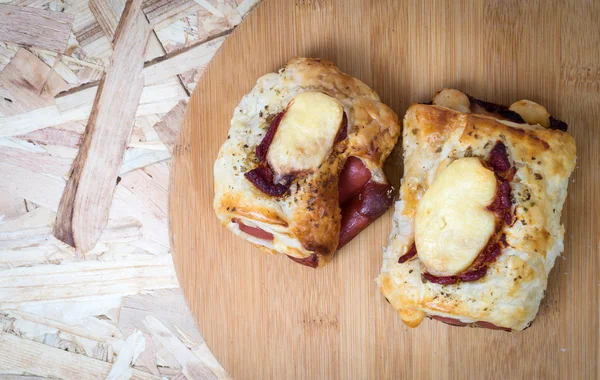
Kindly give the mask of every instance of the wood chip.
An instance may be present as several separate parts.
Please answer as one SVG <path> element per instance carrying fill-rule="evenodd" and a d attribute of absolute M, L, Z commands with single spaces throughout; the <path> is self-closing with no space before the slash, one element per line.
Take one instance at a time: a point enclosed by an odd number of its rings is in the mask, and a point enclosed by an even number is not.
<path fill-rule="evenodd" d="M 172 23 L 188 14 L 196 13 L 201 7 L 192 0 L 144 0 L 143 9 L 146 16 L 153 26 L 154 30 L 159 30 L 168 26 Z"/>
<path fill-rule="evenodd" d="M 99 23 L 96 22 L 92 24 L 85 27 L 80 30 L 75 34 L 76 38 L 80 45 L 80 46 L 85 47 L 99 39 L 105 37 L 105 35 Z"/>
<path fill-rule="evenodd" d="M 13 371 L 17 369 L 24 373 L 47 377 L 69 380 L 80 380 L 83 374 L 91 374 L 99 378 L 105 378 L 110 372 L 111 364 L 103 361 L 72 353 L 40 343 L 25 339 L 6 333 L 0 333 L 0 367 L 0 371 Z M 139 370 L 133 369 L 131 380 L 160 380 L 160 377 L 148 374 Z"/>
<path fill-rule="evenodd" d="M 125 7 L 125 0 L 89 0 L 89 6 L 90 10 L 93 14 L 98 22 L 105 35 L 112 41 L 122 13 Z"/>
<path fill-rule="evenodd" d="M 15 56 L 18 49 L 14 50 L 12 48 L 17 46 L 12 44 L 6 43 L 4 43 L 0 41 L 0 70 L 3 70 L 5 66 L 9 63 L 11 59 Z"/>
<path fill-rule="evenodd" d="M 133 375 L 133 371 L 131 367 L 135 362 L 139 356 L 146 348 L 146 342 L 141 330 L 134 330 L 132 334 L 127 339 L 125 343 L 119 352 L 116 360 L 113 365 L 109 374 L 107 375 L 106 380 L 114 380 L 129 379 Z"/>
<path fill-rule="evenodd" d="M 182 100 L 170 111 L 165 115 L 161 121 L 154 125 L 154 128 L 163 144 L 165 144 L 172 154 L 173 147 L 178 143 L 180 129 L 183 123 L 187 102 Z"/>
<path fill-rule="evenodd" d="M 167 53 L 166 52 L 161 43 L 154 32 L 152 32 L 148 41 L 144 55 L 144 61 L 147 62 L 163 56 Z"/>
<path fill-rule="evenodd" d="M 0 161 L 7 164 L 11 164 L 17 166 L 36 172 L 47 175 L 60 178 L 68 174 L 72 164 L 72 160 L 67 158 L 55 157 L 47 154 L 28 152 L 24 150 L 9 147 L 0 148 Z"/>
<path fill-rule="evenodd" d="M 213 57 L 225 40 L 225 35 L 214 39 L 207 42 L 178 53 L 165 59 L 150 65 L 144 69 L 144 74 L 147 84 L 157 83 L 173 76 L 184 73 L 192 69 L 198 69 L 203 70 Z"/>
<path fill-rule="evenodd" d="M 0 98 L 0 112 L 5 116 L 11 116 L 21 114 L 36 109 L 54 105 L 54 96 L 61 92 L 69 89 L 70 87 L 66 81 L 42 61 L 33 54 L 25 49 L 20 49 L 12 60 L 0 73 L 0 86 L 10 94 L 10 98 L 5 96 Z"/>
<path fill-rule="evenodd" d="M 152 336 L 160 342 L 177 360 L 182 366 L 184 375 L 189 379 L 217 379 L 212 371 L 181 342 L 167 327 L 156 318 L 152 316 L 147 316 L 144 320 L 144 324 Z"/>
<path fill-rule="evenodd" d="M 168 252 L 169 240 L 167 220 L 168 198 L 168 167 L 163 163 L 158 163 L 140 170 L 136 170 L 124 175 L 115 192 L 110 212 L 110 219 L 118 220 L 127 217 L 132 217 L 141 222 L 144 227 L 142 233 L 145 238 L 163 247 Z"/>
<path fill-rule="evenodd" d="M 78 148 L 81 138 L 81 134 L 74 131 L 55 128 L 56 127 L 50 127 L 30 132 L 24 135 L 16 136 L 17 138 L 44 145 L 57 145 L 75 148 Z"/>
<path fill-rule="evenodd" d="M 74 16 L 66 13 L 50 11 L 27 7 L 22 7 L 6 4 L 0 4 L 0 39 L 6 41 L 26 46 L 32 46 L 41 48 L 59 53 L 64 53 L 66 48 L 73 23 Z"/>
<path fill-rule="evenodd" d="M 32 201 L 55 212 L 57 211 L 59 202 L 65 186 L 65 181 L 61 179 L 53 178 L 44 174 L 1 162 L 0 163 L 0 171 L 3 179 L 0 183 L 0 191 L 4 191 L 18 194 L 24 198 Z"/>
<path fill-rule="evenodd" d="M 99 87 L 94 106 L 81 144 L 79 153 L 73 165 L 72 173 L 60 203 L 56 227 L 54 233 L 57 238 L 85 253 L 94 247 L 107 221 L 112 197 L 128 139 L 133 127 L 136 107 L 142 95 L 144 80 L 141 74 L 143 67 L 143 55 L 150 31 L 149 25 L 140 16 L 142 0 L 134 0 L 127 3 L 115 35 L 115 45 L 112 63 Z"/>
<path fill-rule="evenodd" d="M 27 212 L 25 201 L 20 195 L 13 191 L 9 192 L 4 192 L 0 192 L 0 225 L 17 218 Z"/>

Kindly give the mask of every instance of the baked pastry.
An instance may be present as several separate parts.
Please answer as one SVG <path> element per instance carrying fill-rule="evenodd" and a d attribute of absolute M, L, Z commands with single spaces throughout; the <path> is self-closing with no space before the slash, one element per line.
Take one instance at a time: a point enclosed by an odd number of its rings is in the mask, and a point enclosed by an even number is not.
<path fill-rule="evenodd" d="M 403 124 L 404 176 L 395 210 L 389 246 L 385 250 L 382 268 L 378 281 L 381 291 L 408 326 L 417 327 L 426 316 L 454 325 L 467 325 L 508 330 L 522 330 L 530 325 L 537 312 L 546 288 L 548 275 L 563 247 L 564 228 L 560 218 L 570 176 L 575 167 L 576 151 L 574 139 L 566 133 L 566 124 L 551 117 L 542 106 L 527 100 L 517 102 L 508 108 L 477 100 L 457 90 L 445 89 L 436 94 L 432 104 L 414 104 L 407 110 Z"/>
<path fill-rule="evenodd" d="M 277 73 L 272 73 L 259 78 L 253 90 L 243 98 L 234 113 L 227 139 L 221 148 L 214 166 L 215 190 L 214 209 L 221 222 L 233 232 L 270 253 L 283 253 L 299 263 L 313 267 L 325 265 L 334 253 L 393 205 L 392 189 L 382 169 L 384 162 L 398 141 L 400 130 L 397 115 L 381 101 L 376 93 L 362 82 L 342 72 L 330 62 L 320 59 L 294 58 Z"/>

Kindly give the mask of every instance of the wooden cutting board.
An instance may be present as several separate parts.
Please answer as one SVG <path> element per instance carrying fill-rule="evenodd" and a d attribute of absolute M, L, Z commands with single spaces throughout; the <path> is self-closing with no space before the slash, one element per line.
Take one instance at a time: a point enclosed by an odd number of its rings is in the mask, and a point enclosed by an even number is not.
<path fill-rule="evenodd" d="M 226 370 L 238 379 L 369 379 L 383 378 L 488 379 L 544 378 L 576 379 L 599 378 L 599 273 L 600 230 L 597 216 L 600 209 L 600 1 L 425 1 L 291 0 L 264 2 L 235 30 L 210 64 L 190 99 L 180 143 L 174 155 L 170 204 L 173 251 L 180 283 L 206 342 Z M 546 295 L 534 324 L 526 331 L 514 333 L 453 327 L 427 320 L 417 329 L 406 328 L 380 293 L 374 281 L 379 272 L 383 246 L 387 245 L 392 211 L 386 214 L 343 249 L 327 267 L 316 270 L 298 265 L 283 256 L 267 256 L 222 227 L 213 213 L 213 162 L 226 135 L 234 108 L 260 75 L 276 70 L 294 56 L 322 57 L 334 62 L 344 71 L 368 83 L 401 118 L 410 103 L 428 101 L 437 89 L 453 86 L 481 99 L 506 104 L 525 98 L 544 104 L 554 116 L 567 121 L 577 142 L 578 165 L 571 182 L 563 217 L 566 228 L 565 251 L 552 271 Z M 394 161 L 387 165 L 387 173 L 397 186 L 402 168 Z"/>

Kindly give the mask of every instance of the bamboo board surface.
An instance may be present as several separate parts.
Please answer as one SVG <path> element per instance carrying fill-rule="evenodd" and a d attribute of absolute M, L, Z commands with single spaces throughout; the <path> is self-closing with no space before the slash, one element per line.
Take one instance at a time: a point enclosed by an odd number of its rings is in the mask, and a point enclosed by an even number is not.
<path fill-rule="evenodd" d="M 600 3 L 571 1 L 433 1 L 288 0 L 263 2 L 223 45 L 200 80 L 190 100 L 179 145 L 175 148 L 170 200 L 170 218 L 175 264 L 183 291 L 205 339 L 224 368 L 236 378 L 314 379 L 419 378 L 452 379 L 534 378 L 589 379 L 599 378 L 599 273 L 600 229 L 596 212 L 600 207 L 600 129 L 597 124 L 600 117 Z M 320 57 L 333 61 L 344 71 L 370 84 L 401 117 L 411 102 L 428 101 L 441 87 L 455 87 L 481 99 L 503 104 L 526 98 L 546 106 L 551 114 L 566 121 L 577 143 L 578 165 L 572 177 L 563 216 L 566 227 L 565 252 L 555 265 L 537 318 L 529 329 L 516 333 L 453 327 L 429 320 L 416 329 L 407 329 L 379 292 L 374 281 L 380 269 L 383 246 L 387 245 L 391 221 L 391 210 L 344 248 L 328 266 L 317 270 L 298 265 L 282 256 L 267 256 L 222 227 L 213 213 L 213 163 L 227 132 L 233 110 L 244 94 L 249 92 L 259 76 L 277 69 L 294 56 Z M 398 163 L 387 164 L 388 175 L 397 185 L 401 175 Z"/>

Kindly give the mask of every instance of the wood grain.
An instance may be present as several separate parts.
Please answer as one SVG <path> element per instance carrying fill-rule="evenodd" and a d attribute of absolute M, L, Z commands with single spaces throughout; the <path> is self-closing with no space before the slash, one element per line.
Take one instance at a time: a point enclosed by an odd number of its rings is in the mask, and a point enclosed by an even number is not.
<path fill-rule="evenodd" d="M 144 85 L 143 68 L 143 55 L 150 32 L 149 25 L 141 14 L 141 0 L 128 1 L 115 34 L 115 47 L 111 65 L 105 77 L 100 83 L 79 152 L 74 162 L 72 171 L 60 204 L 54 233 L 57 238 L 85 253 L 94 247 L 108 219 L 113 192 L 116 186 L 116 181 L 130 134 L 133 127 L 135 111 L 142 95 Z"/>
<path fill-rule="evenodd" d="M 69 380 L 80 380 L 83 374 L 93 375 L 97 378 L 105 378 L 111 370 L 111 364 L 104 361 L 94 359 L 55 348 L 36 342 L 5 333 L 0 332 L 0 349 L 4 352 L 0 359 L 0 371 L 21 368 L 25 369 L 28 374 L 33 374 L 45 377 Z M 133 369 L 129 378 L 139 380 L 157 380 L 161 378 L 138 370 Z"/>
<path fill-rule="evenodd" d="M 0 4 L 0 40 L 28 46 L 37 47 L 59 53 L 64 53 L 67 43 L 73 22 L 73 15 L 70 14 L 26 7 L 21 7 L 8 4 Z"/>
<path fill-rule="evenodd" d="M 98 22 L 105 35 L 112 41 L 122 13 L 125 6 L 125 0 L 90 0 L 88 4 L 90 10 Z"/>
<path fill-rule="evenodd" d="M 54 105 L 53 97 L 59 93 L 67 90 L 71 87 L 61 77 L 43 62 L 30 52 L 24 49 L 19 49 L 16 55 L 0 74 L 0 87 L 9 92 L 9 97 L 0 97 L 0 112 L 6 116 L 12 116 L 36 109 Z"/>
<path fill-rule="evenodd" d="M 153 127 L 160 139 L 167 147 L 170 152 L 171 152 L 178 142 L 179 132 L 183 123 L 187 102 L 182 100 L 157 123 Z"/>
<path fill-rule="evenodd" d="M 296 1 L 265 1 L 224 43 L 198 84 L 190 101 L 179 144 L 175 149 L 170 203 L 173 252 L 180 282 L 206 342 L 227 371 L 238 378 L 296 378 L 362 379 L 367 378 L 504 379 L 508 378 L 589 379 L 599 378 L 599 270 L 600 228 L 596 214 L 600 204 L 599 156 L 600 130 L 596 124 L 600 116 L 600 34 L 598 30 L 600 3 L 596 2 L 449 1 Z M 225 140 L 232 112 L 242 96 L 250 90 L 259 76 L 275 70 L 295 55 L 327 58 L 373 87 L 401 117 L 412 102 L 428 101 L 437 89 L 453 86 L 482 99 L 507 104 L 524 97 L 542 103 L 554 116 L 566 120 L 577 143 L 579 165 L 573 177 L 563 217 L 566 228 L 565 251 L 552 272 L 546 297 L 531 329 L 518 333 L 452 327 L 429 320 L 416 329 L 406 328 L 378 290 L 374 280 L 381 266 L 382 246 L 387 244 L 391 220 L 390 211 L 341 251 L 327 267 L 318 270 L 302 267 L 283 257 L 267 256 L 221 227 L 213 212 L 213 164 L 220 145 Z M 398 162 L 389 162 L 387 175 L 397 184 L 401 174 Z"/>

